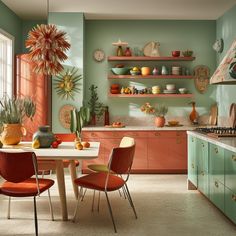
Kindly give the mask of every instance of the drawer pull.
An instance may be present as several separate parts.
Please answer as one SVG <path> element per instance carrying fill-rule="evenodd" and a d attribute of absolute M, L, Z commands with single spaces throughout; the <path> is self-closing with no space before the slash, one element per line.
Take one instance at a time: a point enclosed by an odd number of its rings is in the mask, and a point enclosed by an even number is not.
<path fill-rule="evenodd" d="M 192 162 L 192 165 L 191 165 L 194 170 L 194 164 Z"/>
<path fill-rule="evenodd" d="M 202 143 L 202 147 L 205 147 L 204 143 Z"/>
<path fill-rule="evenodd" d="M 160 133 L 157 132 L 153 135 L 157 136 L 160 136 Z"/>
<path fill-rule="evenodd" d="M 215 148 L 215 153 L 218 153 L 218 148 Z"/>
<path fill-rule="evenodd" d="M 232 200 L 235 201 L 236 201 L 236 195 L 234 194 L 232 194 Z"/>
<path fill-rule="evenodd" d="M 236 156 L 234 155 L 232 155 L 232 160 L 235 161 L 236 161 Z"/>
<path fill-rule="evenodd" d="M 91 136 L 94 137 L 97 135 L 95 133 L 91 133 Z"/>
<path fill-rule="evenodd" d="M 191 141 L 194 142 L 194 139 L 192 137 Z"/>
<path fill-rule="evenodd" d="M 218 189 L 219 185 L 217 181 L 216 182 L 215 180 L 215 185 Z"/>
<path fill-rule="evenodd" d="M 203 170 L 202 172 L 201 170 L 201 175 L 204 176 L 205 175 Z"/>

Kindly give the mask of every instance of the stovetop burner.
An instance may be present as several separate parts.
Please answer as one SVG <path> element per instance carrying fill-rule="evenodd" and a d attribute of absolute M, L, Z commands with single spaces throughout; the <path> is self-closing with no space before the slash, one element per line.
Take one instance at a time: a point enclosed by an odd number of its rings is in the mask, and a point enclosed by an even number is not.
<path fill-rule="evenodd" d="M 207 127 L 204 127 L 200 128 L 196 128 L 196 132 L 197 131 L 201 133 L 206 134 L 210 136 L 217 137 L 236 137 L 236 128 L 228 127 L 213 127 L 205 128 Z"/>

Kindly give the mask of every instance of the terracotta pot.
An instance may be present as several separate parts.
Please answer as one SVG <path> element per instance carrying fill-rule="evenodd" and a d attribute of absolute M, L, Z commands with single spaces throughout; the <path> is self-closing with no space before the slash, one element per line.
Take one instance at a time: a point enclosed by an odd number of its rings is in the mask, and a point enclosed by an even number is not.
<path fill-rule="evenodd" d="M 23 135 L 26 135 L 26 129 L 20 124 L 4 124 L 3 127 L 3 131 L 1 135 L 1 142 L 6 145 L 15 145 L 19 143 L 20 142 Z"/>
<path fill-rule="evenodd" d="M 155 117 L 155 125 L 158 127 L 163 127 L 165 124 L 165 117 Z"/>

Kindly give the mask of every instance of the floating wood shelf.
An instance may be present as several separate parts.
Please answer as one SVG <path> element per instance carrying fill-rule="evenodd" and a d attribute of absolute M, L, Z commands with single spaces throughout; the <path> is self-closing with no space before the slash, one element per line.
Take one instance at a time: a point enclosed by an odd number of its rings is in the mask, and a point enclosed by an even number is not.
<path fill-rule="evenodd" d="M 193 96 L 193 94 L 113 94 L 109 93 L 108 96 L 110 97 L 114 97 L 129 98 L 127 97 L 132 98 L 132 97 L 137 98 L 148 98 L 146 97 L 151 98 L 159 97 L 168 98 L 192 98 Z"/>
<path fill-rule="evenodd" d="M 195 78 L 191 75 L 189 76 L 183 75 L 146 75 L 148 76 L 140 75 L 108 75 L 108 79 L 192 79 Z"/>
<path fill-rule="evenodd" d="M 107 60 L 110 61 L 191 61 L 195 60 L 195 57 L 157 57 L 139 56 L 130 56 L 132 57 L 124 56 L 109 56 Z"/>

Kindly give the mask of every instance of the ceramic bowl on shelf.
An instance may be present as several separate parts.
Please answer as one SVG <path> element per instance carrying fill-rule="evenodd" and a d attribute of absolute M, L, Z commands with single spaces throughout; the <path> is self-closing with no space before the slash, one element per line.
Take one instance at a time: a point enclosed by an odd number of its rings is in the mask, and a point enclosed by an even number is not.
<path fill-rule="evenodd" d="M 182 94 L 186 94 L 187 93 L 187 89 L 185 88 L 179 88 L 179 92 Z"/>
<path fill-rule="evenodd" d="M 175 90 L 175 84 L 167 84 L 166 87 L 167 90 Z"/>
<path fill-rule="evenodd" d="M 193 51 L 189 50 L 185 50 L 187 51 L 182 51 L 183 56 L 186 57 L 191 57 L 193 55 Z"/>
<path fill-rule="evenodd" d="M 124 75 L 128 74 L 128 73 L 130 69 L 129 67 L 124 67 L 122 68 L 111 68 L 112 72 L 116 75 Z"/>
<path fill-rule="evenodd" d="M 180 55 L 180 51 L 178 50 L 174 50 L 176 51 L 172 51 L 172 56 L 175 57 L 179 57 Z"/>

